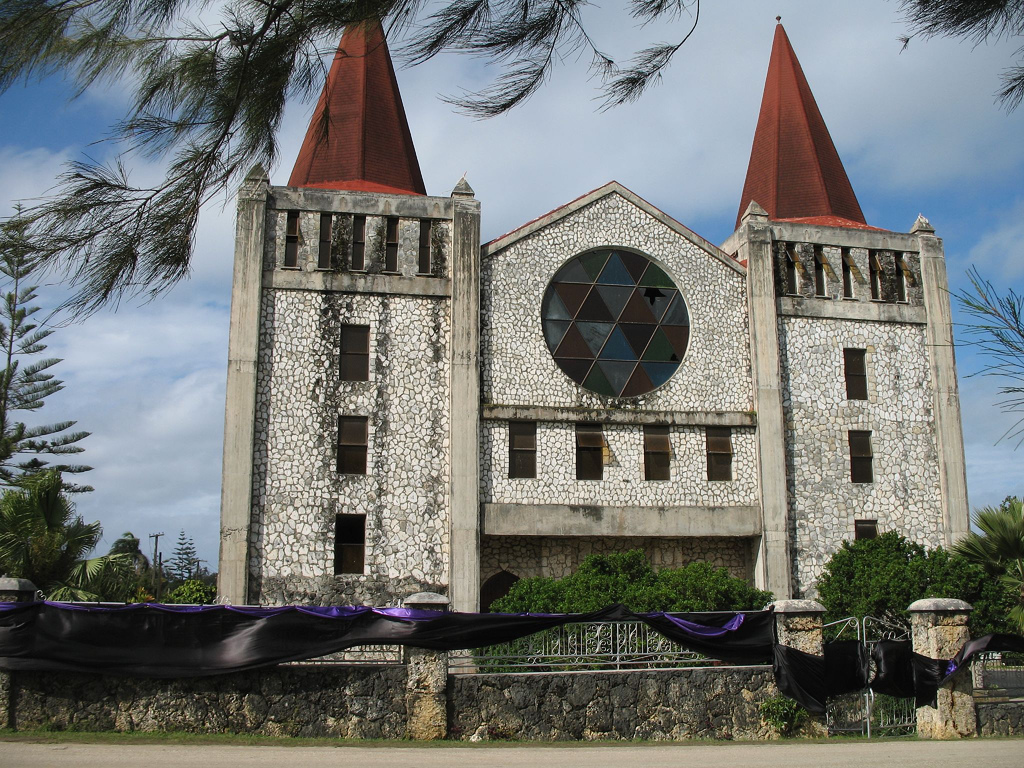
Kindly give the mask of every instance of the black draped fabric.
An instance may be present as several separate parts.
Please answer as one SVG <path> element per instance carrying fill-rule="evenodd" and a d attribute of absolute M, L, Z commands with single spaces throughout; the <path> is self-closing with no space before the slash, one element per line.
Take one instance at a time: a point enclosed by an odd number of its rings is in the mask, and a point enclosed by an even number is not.
<path fill-rule="evenodd" d="M 882 640 L 875 644 L 872 655 L 876 665 L 876 674 L 870 685 L 873 692 L 903 698 L 915 698 L 917 706 L 934 705 L 938 688 L 947 664 L 945 660 L 932 659 L 913 652 L 911 641 Z"/>
<path fill-rule="evenodd" d="M 987 652 L 1015 652 L 1024 653 L 1024 637 L 1010 634 L 997 633 L 984 636 L 967 642 L 943 670 L 943 683 L 960 669 L 969 663 L 975 655 Z"/>
<path fill-rule="evenodd" d="M 824 651 L 827 694 L 829 698 L 856 691 L 860 691 L 867 687 L 869 674 L 869 659 L 867 650 L 861 640 L 842 640 L 825 643 Z"/>
<path fill-rule="evenodd" d="M 829 696 L 826 679 L 826 657 L 807 653 L 791 647 L 775 644 L 773 651 L 773 670 L 776 683 L 781 693 L 796 701 L 813 714 L 823 714 L 826 709 L 826 701 Z"/>
<path fill-rule="evenodd" d="M 318 657 L 359 645 L 400 645 L 437 650 L 476 648 L 509 641 L 572 622 L 640 620 L 687 648 L 730 663 L 765 664 L 771 658 L 773 621 L 771 611 L 749 613 L 633 614 L 620 605 L 585 614 L 468 614 L 394 608 L 320 607 L 247 608 L 227 606 L 188 607 L 155 605 L 85 606 L 52 603 L 0 604 L 0 669 L 62 670 L 163 678 L 193 677 L 239 671 L 268 665 Z"/>

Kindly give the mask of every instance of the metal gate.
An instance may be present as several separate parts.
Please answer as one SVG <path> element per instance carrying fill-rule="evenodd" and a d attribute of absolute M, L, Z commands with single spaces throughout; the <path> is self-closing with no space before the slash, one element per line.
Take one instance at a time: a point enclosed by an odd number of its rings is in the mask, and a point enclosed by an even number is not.
<path fill-rule="evenodd" d="M 888 736 L 911 735 L 916 734 L 916 707 L 914 698 L 899 698 L 875 693 L 869 687 L 862 692 L 846 694 L 829 701 L 826 712 L 826 722 L 830 733 L 859 733 L 868 737 L 884 735 Z M 867 650 L 869 659 L 874 646 L 880 640 L 906 641 L 910 639 L 910 633 L 907 627 L 874 617 L 867 616 L 861 620 L 851 617 L 827 624 L 823 628 L 838 627 L 832 640 L 857 638 Z M 870 661 L 868 680 L 872 678 L 875 672 L 874 662 Z"/>

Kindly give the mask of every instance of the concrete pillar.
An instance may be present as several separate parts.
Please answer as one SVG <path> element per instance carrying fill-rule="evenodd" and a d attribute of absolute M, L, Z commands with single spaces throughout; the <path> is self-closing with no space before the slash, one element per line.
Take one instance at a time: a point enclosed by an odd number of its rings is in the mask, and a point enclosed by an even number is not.
<path fill-rule="evenodd" d="M 772 592 L 777 599 L 784 600 L 793 595 L 791 580 L 792 565 L 789 548 L 784 419 L 782 401 L 776 302 L 773 268 L 772 237 L 767 215 L 763 208 L 752 202 L 742 220 L 736 257 L 747 262 L 747 292 L 749 316 L 749 330 L 754 392 L 754 408 L 757 414 L 757 438 L 763 534 L 756 554 L 754 574 L 756 587 Z"/>
<path fill-rule="evenodd" d="M 480 204 L 474 197 L 474 192 L 463 177 L 452 193 L 454 208 L 452 275 L 451 326 L 450 460 L 451 464 L 450 593 L 454 610 L 474 613 L 479 608 L 480 510 L 479 488 L 480 370 L 479 356 L 480 338 Z"/>
<path fill-rule="evenodd" d="M 221 599 L 233 604 L 244 604 L 248 601 L 249 537 L 251 518 L 254 425 L 262 275 L 269 180 L 265 169 L 256 165 L 242 184 L 238 195 L 233 285 L 230 317 L 222 480 L 220 553 L 217 591 Z"/>
<path fill-rule="evenodd" d="M 433 740 L 444 739 L 447 735 L 447 693 L 448 659 L 446 652 L 406 647 L 404 651 L 404 659 L 407 666 L 406 703 L 406 737 L 415 740 Z M 405 608 L 447 611 L 450 599 L 440 594 L 423 592 L 410 596 L 404 602 Z"/>
<path fill-rule="evenodd" d="M 933 598 L 915 601 L 910 607 L 913 651 L 928 658 L 950 660 L 970 638 L 967 622 L 972 605 L 956 599 Z M 938 689 L 936 707 L 926 706 L 917 708 L 918 737 L 925 739 L 950 739 L 976 736 L 978 730 L 971 675 L 962 670 L 948 683 Z"/>
<path fill-rule="evenodd" d="M 932 383 L 940 485 L 943 508 L 943 529 L 947 548 L 967 535 L 970 531 L 961 414 L 956 370 L 952 320 L 943 245 L 930 224 L 923 216 L 919 216 L 911 231 L 919 240 L 923 295 L 927 315 L 926 338 Z"/>
<path fill-rule="evenodd" d="M 37 589 L 34 583 L 27 579 L 4 576 L 0 578 L 0 602 L 13 602 L 20 603 L 35 602 L 37 595 Z M 15 717 L 14 705 L 15 699 L 13 673 L 8 671 L 0 670 L 0 728 L 14 729 Z"/>

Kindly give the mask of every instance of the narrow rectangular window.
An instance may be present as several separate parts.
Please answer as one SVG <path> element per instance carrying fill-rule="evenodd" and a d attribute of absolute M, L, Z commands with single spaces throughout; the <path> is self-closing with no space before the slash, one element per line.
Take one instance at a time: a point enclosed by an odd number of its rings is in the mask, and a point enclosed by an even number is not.
<path fill-rule="evenodd" d="M 814 246 L 815 270 L 815 295 L 818 297 L 827 297 L 827 290 L 826 271 L 825 267 L 826 263 L 822 247 L 820 246 Z"/>
<path fill-rule="evenodd" d="M 514 421 L 509 423 L 509 478 L 536 478 L 536 422 Z"/>
<path fill-rule="evenodd" d="M 351 257 L 350 269 L 354 271 L 361 271 L 365 269 L 365 239 L 366 217 L 361 215 L 355 215 L 353 219 L 352 252 Z"/>
<path fill-rule="evenodd" d="M 797 259 L 795 251 L 795 244 L 790 243 L 786 245 L 785 249 L 786 257 L 786 281 L 785 290 L 786 294 L 791 295 L 799 294 L 797 267 Z"/>
<path fill-rule="evenodd" d="M 287 213 L 286 232 L 286 242 L 284 262 L 283 266 L 287 268 L 296 268 L 298 264 L 299 224 L 299 211 L 290 211 Z"/>
<path fill-rule="evenodd" d="M 576 479 L 581 480 L 603 480 L 603 473 L 605 445 L 603 428 L 600 424 L 578 423 L 576 427 Z"/>
<path fill-rule="evenodd" d="M 432 269 L 431 250 L 432 221 L 428 219 L 424 219 L 419 222 L 419 247 L 418 274 L 430 274 Z"/>
<path fill-rule="evenodd" d="M 904 260 L 902 254 L 896 254 L 894 261 L 895 265 L 895 276 L 896 296 L 897 302 L 907 302 L 907 279 L 906 272 L 907 268 Z"/>
<path fill-rule="evenodd" d="M 725 427 L 706 427 L 707 475 L 708 481 L 732 481 L 732 463 L 733 453 L 731 439 L 731 428 Z"/>
<path fill-rule="evenodd" d="M 328 213 L 322 213 L 320 216 L 320 225 L 318 255 L 318 269 L 329 269 L 331 266 L 331 246 L 332 224 L 332 215 Z"/>
<path fill-rule="evenodd" d="M 862 349 L 847 348 L 843 350 L 844 356 L 844 368 L 847 399 L 852 400 L 868 400 L 866 365 L 866 350 Z"/>
<path fill-rule="evenodd" d="M 670 474 L 671 455 L 670 434 L 668 426 L 653 426 L 644 426 L 644 466 L 645 480 L 652 481 L 666 481 L 671 479 Z"/>
<path fill-rule="evenodd" d="M 340 371 L 341 381 L 368 381 L 369 343 L 369 326 L 361 325 L 341 325 Z"/>
<path fill-rule="evenodd" d="M 362 417 L 341 416 L 339 420 L 338 439 L 338 472 L 342 474 L 366 474 L 367 462 L 367 450 L 368 418 Z"/>
<path fill-rule="evenodd" d="M 850 431 L 848 435 L 851 460 L 851 483 L 873 483 L 871 436 L 871 431 Z"/>
<path fill-rule="evenodd" d="M 384 271 L 389 272 L 398 272 L 398 231 L 399 219 L 396 217 L 388 217 L 386 223 L 386 237 L 385 260 Z"/>
<path fill-rule="evenodd" d="M 854 298 L 853 283 L 853 275 L 852 258 L 848 248 L 842 248 L 843 298 L 850 299 Z"/>
<path fill-rule="evenodd" d="M 855 540 L 870 539 L 874 539 L 878 537 L 877 520 L 855 520 Z"/>
<path fill-rule="evenodd" d="M 882 301 L 882 277 L 884 273 L 879 254 L 875 251 L 869 251 L 869 271 L 871 299 L 875 301 Z"/>
<path fill-rule="evenodd" d="M 365 515 L 339 514 L 336 518 L 334 558 L 334 574 L 364 574 L 365 560 Z"/>

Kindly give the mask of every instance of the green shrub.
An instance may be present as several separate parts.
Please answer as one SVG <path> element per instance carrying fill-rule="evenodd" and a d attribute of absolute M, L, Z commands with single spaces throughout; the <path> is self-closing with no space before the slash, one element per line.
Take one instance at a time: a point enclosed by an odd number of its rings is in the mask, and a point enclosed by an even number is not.
<path fill-rule="evenodd" d="M 521 579 L 512 588 L 509 594 L 493 603 L 490 610 L 498 612 L 572 613 L 594 611 L 619 602 L 633 612 L 664 612 L 759 610 L 772 600 L 771 593 L 752 588 L 743 580 L 730 576 L 727 570 L 704 562 L 695 562 L 681 568 L 670 568 L 655 572 L 643 551 L 638 549 L 622 553 L 586 556 L 575 573 L 561 579 L 541 577 Z"/>
<path fill-rule="evenodd" d="M 809 713 L 795 701 L 781 695 L 766 699 L 759 708 L 763 722 L 782 736 L 788 736 L 805 721 Z"/>
<path fill-rule="evenodd" d="M 216 588 L 197 579 L 190 579 L 185 581 L 173 590 L 167 597 L 167 603 L 176 604 L 212 604 L 216 598 Z"/>
<path fill-rule="evenodd" d="M 973 637 L 995 632 L 1013 631 L 1007 616 L 1015 601 L 1015 595 L 1006 585 L 986 575 L 982 568 L 941 548 L 928 550 L 895 532 L 888 532 L 875 538 L 843 543 L 842 548 L 832 556 L 818 582 L 818 597 L 826 609 L 826 621 L 852 616 L 871 616 L 909 627 L 908 605 L 919 599 L 935 597 L 958 598 L 975 606 L 970 618 L 970 630 Z"/>

